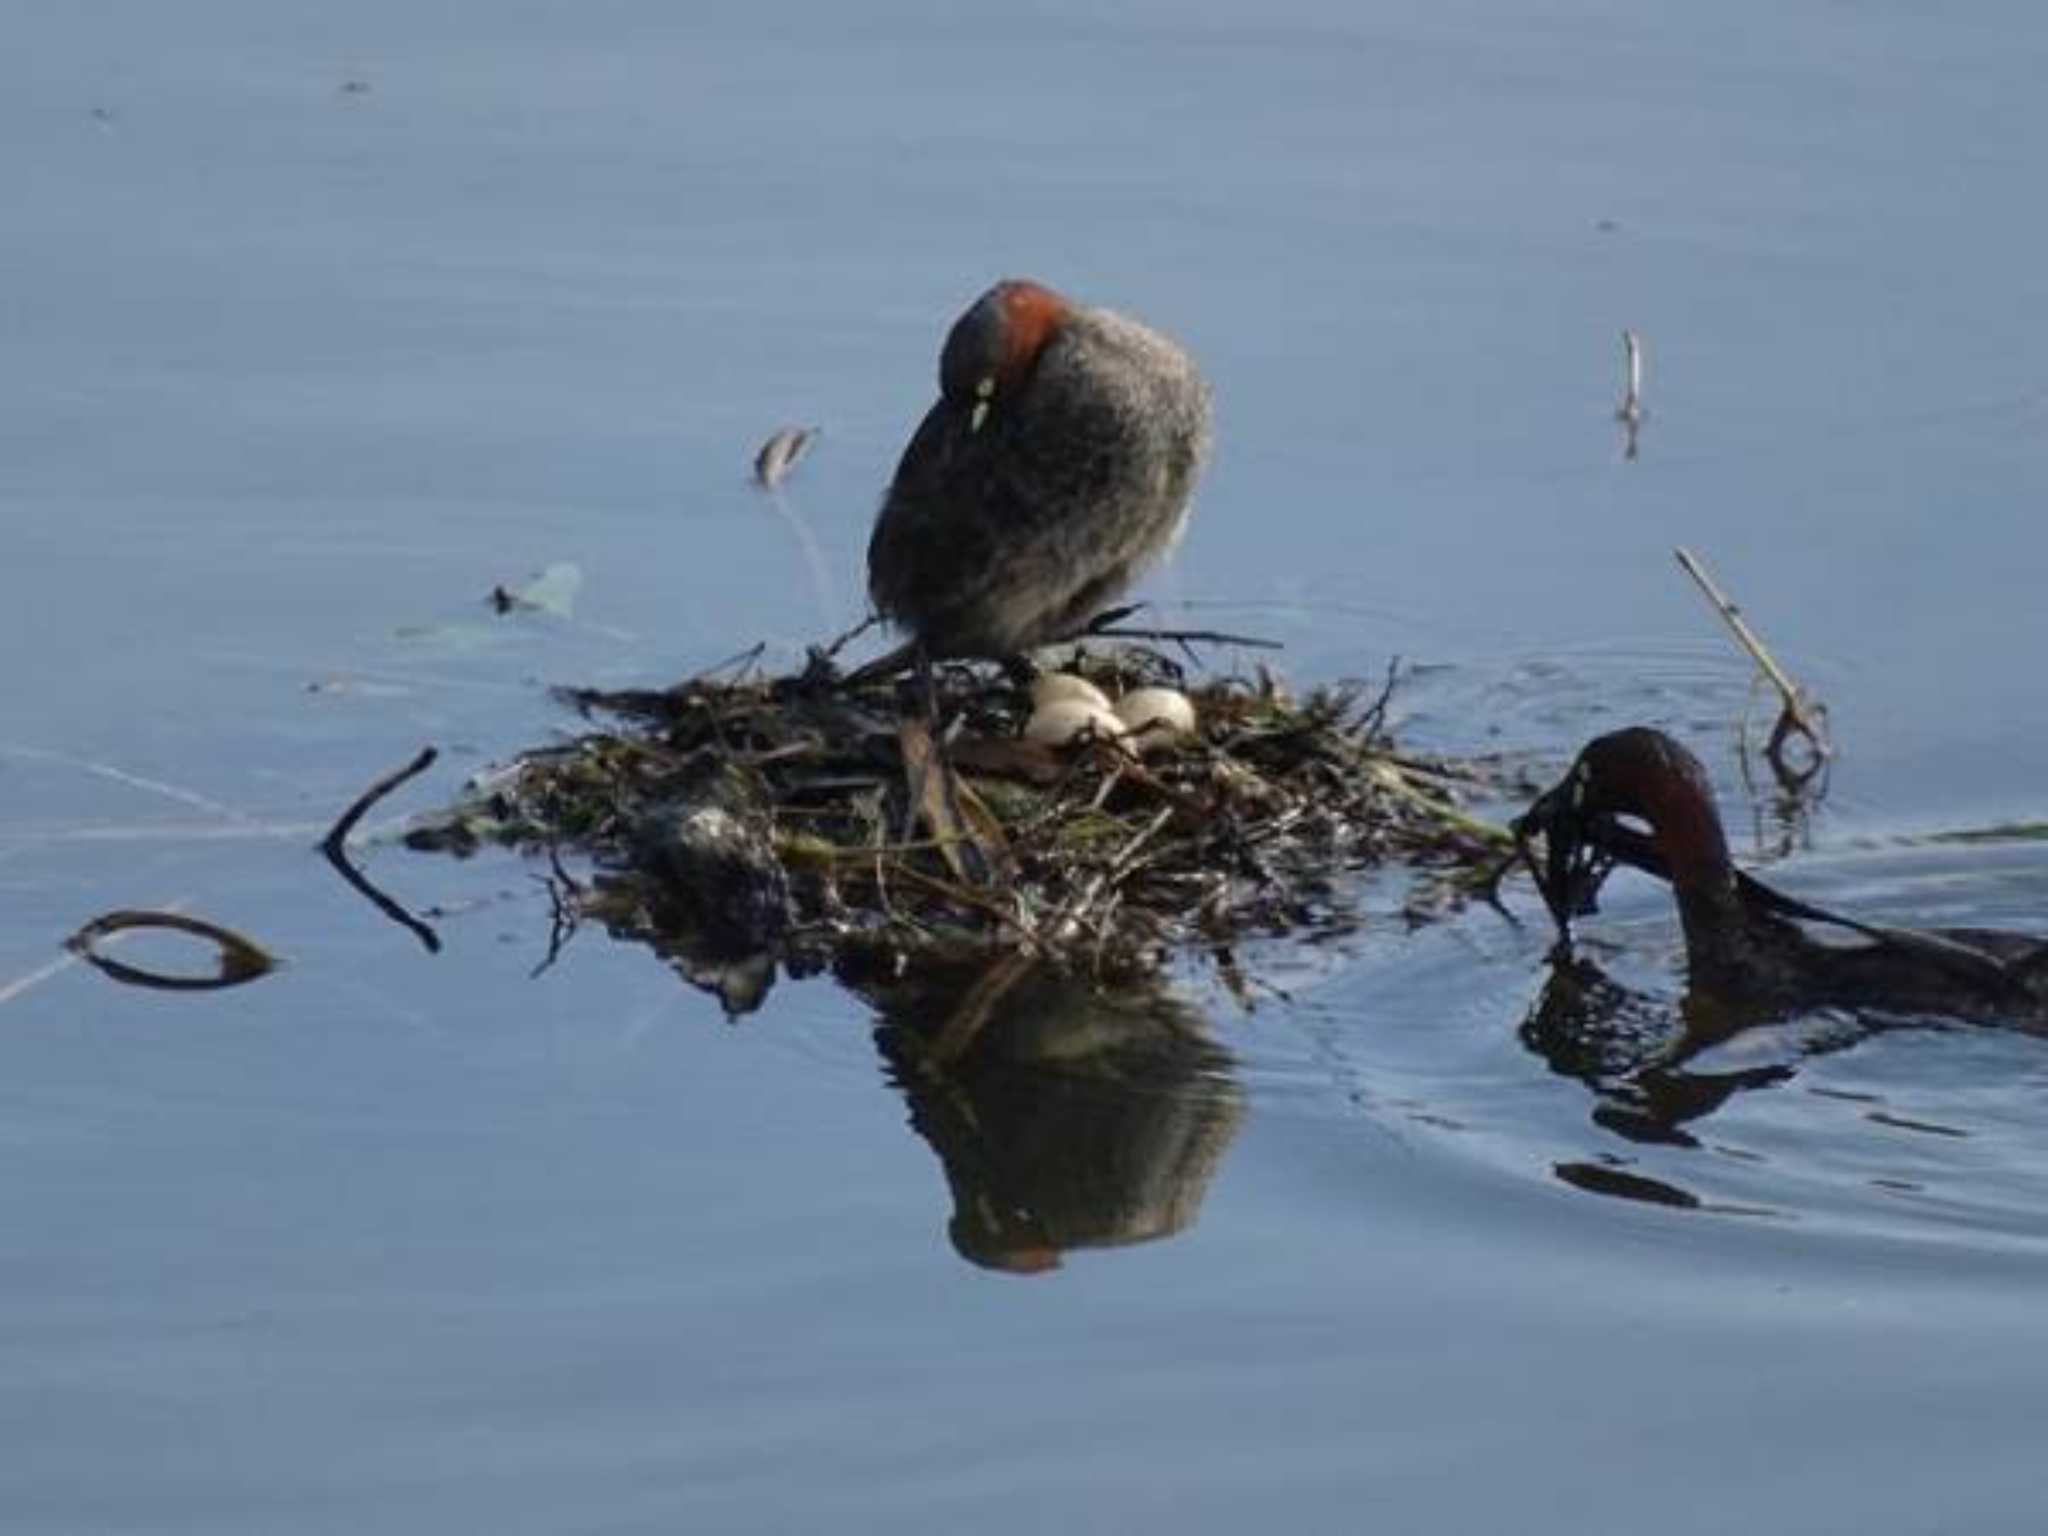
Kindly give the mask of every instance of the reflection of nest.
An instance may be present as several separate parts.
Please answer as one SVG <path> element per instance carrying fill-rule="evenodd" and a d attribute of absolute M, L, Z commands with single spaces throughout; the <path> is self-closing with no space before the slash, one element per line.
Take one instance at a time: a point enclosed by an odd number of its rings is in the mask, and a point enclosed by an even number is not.
<path fill-rule="evenodd" d="M 597 913 L 611 926 L 736 955 L 770 953 L 802 971 L 865 953 L 928 961 L 999 946 L 1085 964 L 1098 974 L 1152 973 L 1172 945 L 1341 923 L 1348 916 L 1337 876 L 1393 858 L 1463 878 L 1496 862 L 1504 836 L 1455 807 L 1456 788 L 1481 781 L 1471 771 L 1396 754 L 1384 731 L 1385 694 L 1368 706 L 1344 689 L 1294 699 L 1267 676 L 1217 678 L 1189 688 L 1201 722 L 1196 738 L 1140 758 L 1111 740 L 1061 750 L 1018 737 L 1029 701 L 998 671 L 961 664 L 938 671 L 939 718 L 958 724 L 944 751 L 958 771 L 957 797 L 938 794 L 913 692 L 900 678 L 854 681 L 819 661 L 802 676 L 700 678 L 664 692 L 569 694 L 580 709 L 609 716 L 613 728 L 524 754 L 407 842 L 461 853 L 486 840 L 591 853 L 609 873 L 630 872 L 637 891 L 612 881 Z M 1110 692 L 1180 681 L 1180 669 L 1157 651 L 1080 652 L 1072 666 Z M 1467 884 L 1457 877 L 1423 893 L 1458 899 Z"/>
<path fill-rule="evenodd" d="M 1131 1244 L 1169 1236 L 1190 1225 L 1243 1113 L 1228 1054 L 1205 1036 L 1197 1012 L 1158 989 L 1106 995 L 1039 962 L 1014 957 L 970 979 L 932 977 L 911 985 L 862 984 L 882 1015 L 876 1039 L 910 1104 L 911 1122 L 941 1156 L 956 1207 L 948 1229 L 957 1251 L 976 1264 L 1017 1273 L 1052 1268 L 1066 1249 Z"/>

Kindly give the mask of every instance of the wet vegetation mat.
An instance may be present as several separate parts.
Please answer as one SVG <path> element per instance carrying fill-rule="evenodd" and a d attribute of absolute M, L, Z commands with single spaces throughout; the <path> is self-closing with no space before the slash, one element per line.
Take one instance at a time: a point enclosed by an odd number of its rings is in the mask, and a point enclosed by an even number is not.
<path fill-rule="evenodd" d="M 766 676 L 754 655 L 661 691 L 563 690 L 590 729 L 525 753 L 474 780 L 459 802 L 406 834 L 410 847 L 463 854 L 497 844 L 552 858 L 558 941 L 585 920 L 652 946 L 735 1012 L 757 1006 L 779 968 L 799 976 L 829 969 L 854 982 L 1017 952 L 1108 983 L 1155 976 L 1180 957 L 1205 953 L 1239 986 L 1234 949 L 1246 940 L 1349 932 L 1363 920 L 1364 873 L 1394 867 L 1403 879 L 1383 908 L 1420 923 L 1486 891 L 1513 843 L 1467 805 L 1527 795 L 1531 786 L 1497 763 L 1429 758 L 1401 751 L 1386 726 L 1394 673 L 1380 685 L 1333 685 L 1297 697 L 1267 670 L 1195 677 L 1157 648 L 1089 645 L 1061 655 L 1062 669 L 1029 682 L 990 664 L 944 664 L 925 688 L 914 671 L 840 673 L 820 656 L 800 675 Z M 563 869 L 562 854 L 586 856 L 596 873 L 580 882 Z"/>

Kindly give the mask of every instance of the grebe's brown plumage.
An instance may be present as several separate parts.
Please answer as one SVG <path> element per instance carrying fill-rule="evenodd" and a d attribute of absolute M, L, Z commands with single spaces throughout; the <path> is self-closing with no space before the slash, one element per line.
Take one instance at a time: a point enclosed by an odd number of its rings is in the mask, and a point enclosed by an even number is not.
<path fill-rule="evenodd" d="M 902 456 L 868 546 L 870 589 L 876 608 L 936 656 L 1009 656 L 1077 633 L 1171 545 L 1180 530 L 1210 439 L 1210 391 L 1187 353 L 1159 333 L 1113 312 L 1078 305 L 1038 283 L 1011 279 L 990 289 L 954 323 L 940 356 L 940 394 Z"/>

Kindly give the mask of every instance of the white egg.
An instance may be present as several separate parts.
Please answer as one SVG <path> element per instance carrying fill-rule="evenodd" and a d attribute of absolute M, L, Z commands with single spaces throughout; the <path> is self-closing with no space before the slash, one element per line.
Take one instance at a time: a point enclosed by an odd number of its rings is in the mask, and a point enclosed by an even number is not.
<path fill-rule="evenodd" d="M 1034 707 L 1041 708 L 1056 701 L 1067 700 L 1080 700 L 1106 711 L 1112 708 L 1109 699 L 1096 685 L 1075 674 L 1053 672 L 1044 674 L 1034 680 L 1029 691 Z"/>
<path fill-rule="evenodd" d="M 1119 700 L 1115 708 L 1116 715 L 1138 745 L 1150 749 L 1194 736 L 1197 726 L 1197 716 L 1192 702 L 1180 690 L 1153 687 L 1134 690 Z"/>
<path fill-rule="evenodd" d="M 1076 697 L 1053 699 L 1035 709 L 1025 727 L 1024 736 L 1026 740 L 1057 747 L 1066 746 L 1091 729 L 1096 737 L 1107 740 L 1117 739 L 1124 733 L 1124 726 L 1118 716 L 1107 708 Z"/>

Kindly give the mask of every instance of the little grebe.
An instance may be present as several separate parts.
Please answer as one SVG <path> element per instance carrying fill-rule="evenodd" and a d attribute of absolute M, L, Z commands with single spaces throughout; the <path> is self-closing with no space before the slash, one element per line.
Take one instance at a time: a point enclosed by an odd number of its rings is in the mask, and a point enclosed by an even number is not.
<path fill-rule="evenodd" d="M 1623 862 L 1669 880 L 1678 903 L 1693 985 L 1727 997 L 1802 1006 L 1834 1005 L 2016 1022 L 2048 1023 L 2048 941 L 2024 934 L 1987 929 L 1900 929 L 1857 922 L 1789 898 L 1734 867 L 1705 769 L 1690 751 L 1662 731 L 1638 726 L 1598 737 L 1584 748 L 1564 780 L 1542 795 L 1516 824 L 1517 835 L 1565 942 L 1572 917 L 1593 910 L 1593 896 L 1613 863 Z M 1801 924 L 1834 929 L 1852 940 L 1823 943 Z M 1539 863 L 1529 843 L 1538 832 L 1547 846 Z"/>
<path fill-rule="evenodd" d="M 940 358 L 940 393 L 902 457 L 873 529 L 868 555 L 870 591 L 878 612 L 907 630 L 929 656 L 1007 657 L 1076 634 L 1171 544 L 1180 530 L 1210 439 L 1210 391 L 1188 354 L 1161 334 L 1112 312 L 1081 306 L 1034 282 L 1011 279 L 989 289 L 953 325 Z"/>

